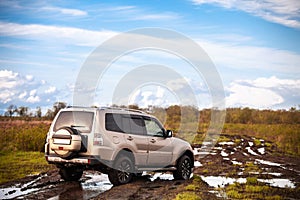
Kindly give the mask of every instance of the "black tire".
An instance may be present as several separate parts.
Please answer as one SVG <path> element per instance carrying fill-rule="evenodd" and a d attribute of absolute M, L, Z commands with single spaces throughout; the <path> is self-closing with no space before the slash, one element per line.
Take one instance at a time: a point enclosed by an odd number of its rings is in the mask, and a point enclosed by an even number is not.
<path fill-rule="evenodd" d="M 177 170 L 173 172 L 173 175 L 174 179 L 179 180 L 186 180 L 190 179 L 190 177 L 192 173 L 192 163 L 190 157 L 186 155 L 184 155 L 178 160 L 177 165 Z"/>
<path fill-rule="evenodd" d="M 140 177 L 144 174 L 141 172 L 133 174 L 137 177 Z"/>
<path fill-rule="evenodd" d="M 115 186 L 116 186 L 124 184 L 131 182 L 132 179 L 134 174 L 132 173 L 134 168 L 133 162 L 129 155 L 120 155 L 115 162 L 114 167 L 114 168 L 109 171 L 108 176 L 111 183 Z"/>
<path fill-rule="evenodd" d="M 83 170 L 82 169 L 78 169 L 74 167 L 70 167 L 66 168 L 60 168 L 59 175 L 60 173 L 61 178 L 65 180 L 66 181 L 78 181 L 81 177 L 83 173 Z"/>

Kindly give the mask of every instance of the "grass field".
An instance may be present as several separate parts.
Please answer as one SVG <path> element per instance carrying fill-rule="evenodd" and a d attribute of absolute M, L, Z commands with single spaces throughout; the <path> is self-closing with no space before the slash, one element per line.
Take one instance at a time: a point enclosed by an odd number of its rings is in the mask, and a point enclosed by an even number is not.
<path fill-rule="evenodd" d="M 44 146 L 47 132 L 48 132 L 50 125 L 50 121 L 30 121 L 14 120 L 9 121 L 0 121 L 0 151 L 43 151 Z"/>
<path fill-rule="evenodd" d="M 4 151 L 0 152 L 0 184 L 6 182 L 19 179 L 29 175 L 35 175 L 49 170 L 54 168 L 54 166 L 47 163 L 44 157 L 44 153 L 38 152 L 30 152 L 32 151 L 24 152 L 2 152 Z"/>

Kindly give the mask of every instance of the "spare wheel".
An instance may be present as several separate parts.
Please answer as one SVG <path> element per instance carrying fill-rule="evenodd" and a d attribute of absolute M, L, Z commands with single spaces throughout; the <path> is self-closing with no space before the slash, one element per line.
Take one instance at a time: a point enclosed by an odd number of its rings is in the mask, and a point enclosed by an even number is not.
<path fill-rule="evenodd" d="M 67 159 L 69 159 L 75 156 L 78 151 L 80 151 L 81 147 L 81 137 L 77 130 L 69 127 L 63 127 L 53 134 L 50 143 L 51 150 L 53 150 L 56 154 L 62 158 Z"/>

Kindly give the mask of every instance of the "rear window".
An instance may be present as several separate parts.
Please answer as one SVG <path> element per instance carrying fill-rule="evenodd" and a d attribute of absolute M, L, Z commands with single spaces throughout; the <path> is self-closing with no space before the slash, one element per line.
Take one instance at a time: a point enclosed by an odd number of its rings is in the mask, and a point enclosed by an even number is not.
<path fill-rule="evenodd" d="M 64 111 L 62 112 L 61 112 L 56 121 L 54 127 L 54 131 L 56 131 L 63 127 L 71 127 L 76 129 L 80 131 L 80 132 L 87 133 L 91 132 L 93 123 L 94 114 L 93 112 L 77 111 Z"/>

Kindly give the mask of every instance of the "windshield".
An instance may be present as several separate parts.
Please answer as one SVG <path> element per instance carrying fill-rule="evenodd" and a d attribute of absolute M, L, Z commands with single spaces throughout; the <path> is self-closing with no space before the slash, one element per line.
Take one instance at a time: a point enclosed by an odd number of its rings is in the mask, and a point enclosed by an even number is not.
<path fill-rule="evenodd" d="M 80 131 L 80 132 L 87 133 L 91 132 L 93 123 L 94 112 L 74 111 L 64 111 L 62 112 L 61 112 L 56 121 L 54 126 L 53 130 L 56 131 L 63 127 L 71 127 L 76 129 Z"/>

